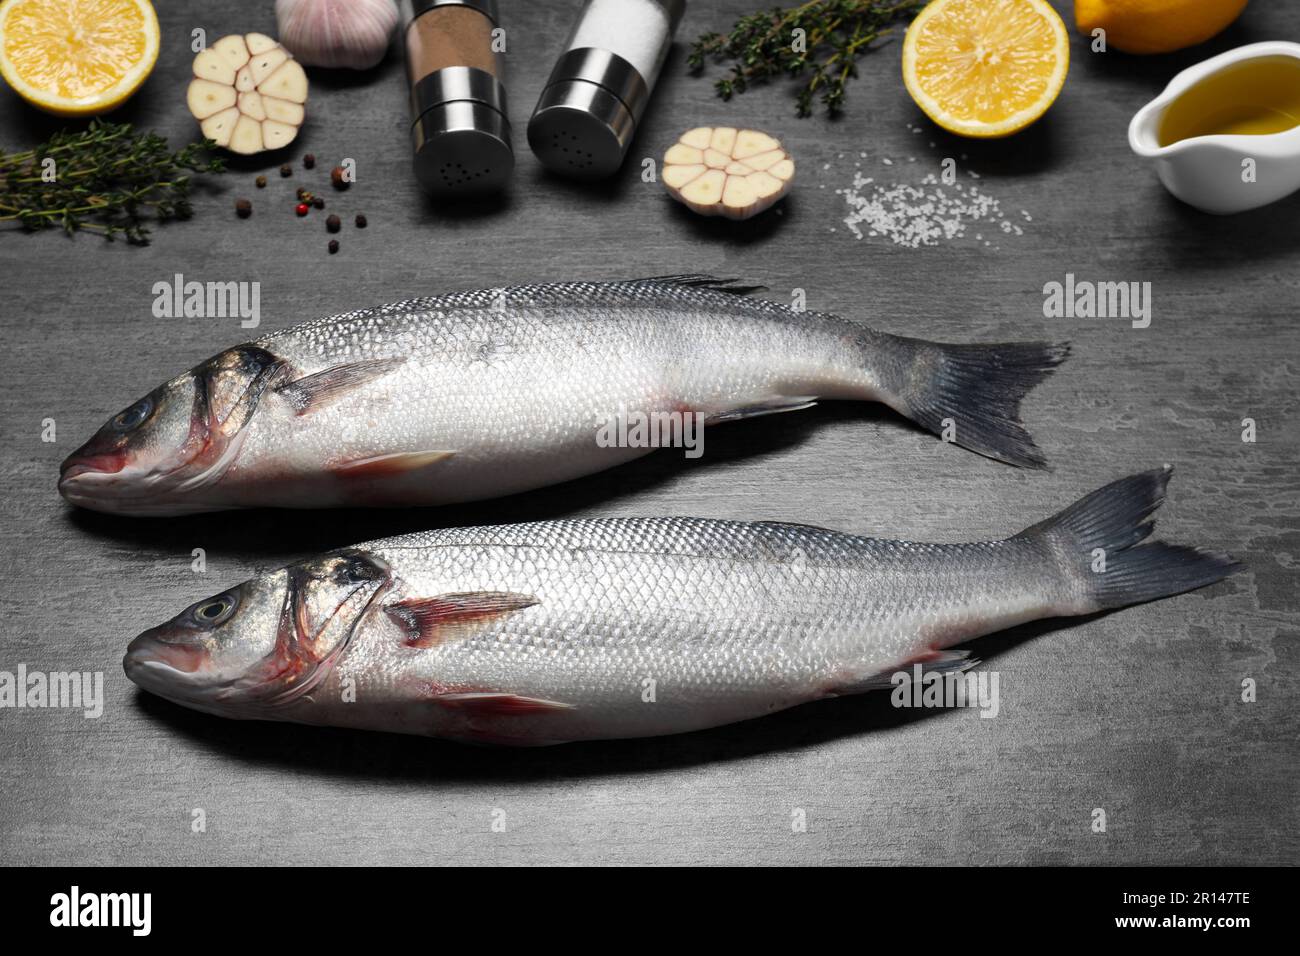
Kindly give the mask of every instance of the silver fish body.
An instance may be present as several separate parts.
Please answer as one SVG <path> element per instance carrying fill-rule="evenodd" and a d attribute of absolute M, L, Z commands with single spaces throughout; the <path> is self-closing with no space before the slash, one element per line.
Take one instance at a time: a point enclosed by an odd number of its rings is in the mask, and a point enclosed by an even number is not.
<path fill-rule="evenodd" d="M 1163 498 L 1167 468 L 1117 481 L 1042 524 L 1003 540 L 966 544 L 930 544 L 866 538 L 800 525 L 679 518 L 584 519 L 424 532 L 372 542 L 280 571 L 198 605 L 136 639 L 124 660 L 128 676 L 147 689 L 192 707 L 231 717 L 285 720 L 517 745 L 670 734 L 753 718 L 809 701 L 869 690 L 890 672 L 918 661 L 940 668 L 967 664 L 945 649 L 987 633 L 1042 617 L 1083 614 L 1173 594 L 1219 580 L 1238 567 L 1225 557 L 1159 543 L 1134 547 L 1151 529 L 1146 519 Z M 1106 574 L 1091 571 L 1097 547 L 1111 550 Z"/>
<path fill-rule="evenodd" d="M 1043 458 L 1017 419 L 1020 399 L 1065 357 L 1065 348 L 1037 343 L 943 345 L 881 333 L 835 315 L 793 311 L 707 277 L 689 276 L 607 283 L 556 283 L 437 296 L 335 316 L 272 334 L 221 354 L 163 385 L 110 421 L 64 464 L 59 488 L 70 501 L 88 507 L 130 514 L 168 514 L 254 506 L 435 505 L 503 495 L 586 475 L 647 453 L 653 445 L 600 441 L 601 427 L 627 416 L 690 415 L 707 424 L 805 407 L 820 398 L 878 401 L 974 450 L 1016 464 L 1038 466 Z"/>

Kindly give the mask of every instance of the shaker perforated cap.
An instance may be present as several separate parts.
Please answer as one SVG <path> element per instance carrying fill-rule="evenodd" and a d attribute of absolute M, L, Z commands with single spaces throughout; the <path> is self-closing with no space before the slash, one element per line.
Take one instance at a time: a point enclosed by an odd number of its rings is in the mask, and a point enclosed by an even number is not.
<path fill-rule="evenodd" d="M 528 126 L 528 143 L 545 167 L 557 173 L 582 178 L 600 178 L 613 174 L 621 165 L 649 96 L 646 82 L 630 63 L 609 51 L 591 48 L 570 50 L 559 59 L 541 96 Z"/>
<path fill-rule="evenodd" d="M 440 198 L 451 198 L 501 190 L 510 180 L 514 165 L 510 125 L 506 117 L 506 91 L 499 78 L 480 65 L 445 65 L 413 81 L 410 92 L 415 175 L 424 190 Z M 412 15 L 407 30 L 415 27 L 415 19 L 437 8 L 465 7 L 477 11 L 493 26 L 499 22 L 495 0 L 410 0 Z M 413 67 L 408 58 L 408 76 Z"/>
<path fill-rule="evenodd" d="M 454 67 L 435 72 L 419 81 L 412 90 L 413 112 L 417 118 L 412 128 L 415 176 L 426 191 L 443 198 L 501 190 L 510 180 L 514 165 L 510 126 L 505 114 L 505 90 L 498 80 L 483 71 L 464 67 Z"/>

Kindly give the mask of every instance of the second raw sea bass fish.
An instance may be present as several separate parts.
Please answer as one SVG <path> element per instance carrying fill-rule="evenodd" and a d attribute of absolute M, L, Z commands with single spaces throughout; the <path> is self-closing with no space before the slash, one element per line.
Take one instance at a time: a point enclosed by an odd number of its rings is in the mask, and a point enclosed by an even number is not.
<path fill-rule="evenodd" d="M 193 606 L 133 640 L 123 661 L 127 676 L 148 691 L 201 711 L 234 718 L 280 720 L 519 745 L 671 734 L 757 717 L 802 703 L 889 686 L 889 673 L 918 663 L 938 670 L 972 663 L 951 646 L 1028 620 L 1093 613 L 1172 595 L 1216 582 L 1240 567 L 1228 557 L 1159 542 L 1144 544 L 1170 474 L 1167 467 L 1121 479 L 1009 539 L 966 544 L 930 544 L 859 537 L 802 525 L 681 518 L 582 519 L 416 533 L 347 548 L 264 575 Z"/>
<path fill-rule="evenodd" d="M 590 474 L 647 453 L 648 447 L 609 447 L 597 439 L 602 424 L 621 414 L 692 413 L 706 424 L 807 407 L 818 399 L 879 400 L 929 429 L 984 455 L 1023 466 L 1042 466 L 1043 458 L 1017 417 L 1021 398 L 1065 358 L 1066 348 L 1042 343 L 947 345 L 882 333 L 834 315 L 795 311 L 702 275 L 605 283 L 560 283 L 450 294 L 354 312 L 298 326 L 228 350 L 165 383 L 114 417 L 64 462 L 59 489 L 71 503 L 108 512 L 163 515 L 257 506 L 436 505 L 508 494 Z"/>

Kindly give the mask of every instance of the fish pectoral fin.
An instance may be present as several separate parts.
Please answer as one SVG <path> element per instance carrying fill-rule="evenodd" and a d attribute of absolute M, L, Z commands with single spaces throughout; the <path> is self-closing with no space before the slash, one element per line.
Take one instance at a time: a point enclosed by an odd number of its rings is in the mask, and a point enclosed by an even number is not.
<path fill-rule="evenodd" d="M 704 424 L 710 425 L 773 414 L 806 409 L 816 404 L 818 400 L 816 396 L 772 396 L 744 406 L 706 414 Z"/>
<path fill-rule="evenodd" d="M 319 409 L 352 390 L 391 372 L 404 363 L 404 358 L 366 360 L 334 366 L 279 385 L 275 391 L 288 401 L 298 415 L 304 415 Z"/>
<path fill-rule="evenodd" d="M 859 693 L 874 690 L 891 689 L 897 686 L 893 676 L 901 671 L 907 674 L 909 681 L 913 678 L 912 666 L 920 665 L 922 679 L 929 674 L 962 673 L 980 664 L 980 659 L 971 656 L 971 652 L 966 650 L 933 650 L 917 656 L 889 670 L 875 674 L 863 680 L 850 682 L 847 688 L 831 695 L 838 696 L 842 693 Z"/>
<path fill-rule="evenodd" d="M 442 450 L 430 450 L 426 451 L 392 453 L 348 460 L 333 466 L 332 471 L 339 477 L 370 479 L 392 477 L 428 467 L 453 457 L 457 452 Z"/>
<path fill-rule="evenodd" d="M 431 699 L 440 706 L 466 713 L 470 716 L 488 717 L 509 716 L 529 716 L 573 710 L 576 705 L 549 700 L 504 693 L 488 692 L 441 693 Z"/>
<path fill-rule="evenodd" d="M 409 598 L 397 601 L 384 607 L 385 614 L 403 630 L 406 646 L 418 648 L 429 648 L 466 635 L 496 617 L 539 604 L 540 600 L 531 595 L 508 592 L 481 591 L 477 592 L 449 593 L 427 598 Z"/>

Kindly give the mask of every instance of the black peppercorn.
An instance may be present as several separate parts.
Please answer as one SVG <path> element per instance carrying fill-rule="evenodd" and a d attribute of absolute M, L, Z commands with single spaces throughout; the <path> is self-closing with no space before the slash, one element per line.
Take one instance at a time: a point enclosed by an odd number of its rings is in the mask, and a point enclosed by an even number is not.
<path fill-rule="evenodd" d="M 314 154 L 307 153 L 303 157 L 303 168 L 310 169 L 314 168 L 316 160 Z"/>
<path fill-rule="evenodd" d="M 236 212 L 239 218 L 250 218 L 252 211 L 252 206 L 251 201 L 245 198 L 238 198 L 235 203 Z"/>
<path fill-rule="evenodd" d="M 330 255 L 337 253 L 339 248 L 339 244 L 338 240 L 330 240 L 328 244 L 328 251 Z"/>
<path fill-rule="evenodd" d="M 350 182 L 344 178 L 344 169 L 340 166 L 336 166 L 330 171 L 331 182 L 336 189 L 342 190 L 348 188 Z"/>
<path fill-rule="evenodd" d="M 285 164 L 281 166 L 279 171 L 281 176 L 286 178 L 292 175 L 292 168 L 289 164 Z"/>
<path fill-rule="evenodd" d="M 355 218 L 355 224 L 357 228 L 366 228 L 367 224 L 367 217 L 363 214 L 357 214 Z"/>
<path fill-rule="evenodd" d="M 265 188 L 267 181 L 266 176 L 260 174 L 255 181 L 257 188 Z"/>
<path fill-rule="evenodd" d="M 323 198 L 313 196 L 312 201 L 312 205 L 317 209 L 325 209 L 325 203 Z"/>
<path fill-rule="evenodd" d="M 326 226 L 328 231 L 332 233 L 336 233 L 340 230 L 341 224 L 339 217 L 334 214 L 330 214 L 326 220 Z"/>

